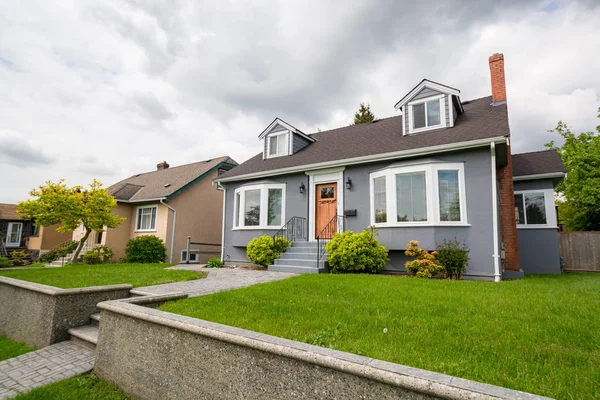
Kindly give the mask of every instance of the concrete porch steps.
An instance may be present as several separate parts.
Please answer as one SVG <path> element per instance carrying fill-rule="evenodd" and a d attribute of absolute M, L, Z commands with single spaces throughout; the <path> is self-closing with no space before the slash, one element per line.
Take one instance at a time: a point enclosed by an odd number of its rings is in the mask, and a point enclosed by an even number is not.
<path fill-rule="evenodd" d="M 98 334 L 99 330 L 98 326 L 85 325 L 83 326 L 77 327 L 69 329 L 68 332 L 71 337 L 71 341 L 78 344 L 93 350 L 95 350 L 98 340 Z"/>
<path fill-rule="evenodd" d="M 310 274 L 323 273 L 327 272 L 325 261 L 325 257 L 317 264 L 317 242 L 295 241 L 292 246 L 288 248 L 285 252 L 280 255 L 280 258 L 275 260 L 273 265 L 268 266 L 269 271 L 286 272 L 305 274 Z"/>

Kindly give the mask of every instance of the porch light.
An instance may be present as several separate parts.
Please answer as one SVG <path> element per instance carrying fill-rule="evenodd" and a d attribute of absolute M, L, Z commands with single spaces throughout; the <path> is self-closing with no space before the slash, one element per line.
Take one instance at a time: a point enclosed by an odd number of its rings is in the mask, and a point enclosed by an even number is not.
<path fill-rule="evenodd" d="M 352 182 L 350 178 L 348 177 L 347 181 L 346 182 L 346 189 L 349 190 L 352 188 Z"/>
<path fill-rule="evenodd" d="M 300 185 L 299 190 L 300 194 L 304 194 L 305 190 L 305 186 L 303 182 Z"/>

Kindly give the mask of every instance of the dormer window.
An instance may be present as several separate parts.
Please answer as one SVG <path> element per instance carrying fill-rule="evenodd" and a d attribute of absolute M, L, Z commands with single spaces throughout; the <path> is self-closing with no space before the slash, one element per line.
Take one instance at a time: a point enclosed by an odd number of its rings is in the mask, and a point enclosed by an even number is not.
<path fill-rule="evenodd" d="M 413 133 L 417 132 L 446 126 L 445 115 L 445 107 L 444 96 L 437 96 L 434 98 L 430 98 L 408 103 L 411 124 L 410 127 L 409 133 Z"/>
<path fill-rule="evenodd" d="M 268 157 L 274 157 L 288 155 L 289 151 L 288 149 L 289 145 L 289 134 L 286 130 L 285 132 L 274 134 L 268 136 Z"/>

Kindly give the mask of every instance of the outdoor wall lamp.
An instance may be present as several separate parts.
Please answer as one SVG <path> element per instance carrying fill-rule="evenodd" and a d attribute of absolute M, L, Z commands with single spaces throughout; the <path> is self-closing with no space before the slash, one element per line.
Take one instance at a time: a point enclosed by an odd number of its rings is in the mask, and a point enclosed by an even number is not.
<path fill-rule="evenodd" d="M 346 183 L 346 189 L 350 190 L 352 187 L 352 182 L 350 178 L 348 176 Z"/>
<path fill-rule="evenodd" d="M 299 190 L 300 194 L 304 194 L 305 190 L 305 186 L 303 182 L 300 185 Z"/>

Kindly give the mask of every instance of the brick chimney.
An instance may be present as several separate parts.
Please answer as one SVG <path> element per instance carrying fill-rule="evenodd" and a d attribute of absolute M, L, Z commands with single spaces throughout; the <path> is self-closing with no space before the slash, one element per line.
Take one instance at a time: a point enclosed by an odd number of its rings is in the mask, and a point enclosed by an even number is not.
<path fill-rule="evenodd" d="M 491 77 L 492 99 L 492 103 L 497 103 L 502 102 L 507 100 L 506 93 L 505 75 L 504 64 L 504 55 L 501 53 L 497 53 L 489 57 L 489 64 Z"/>
<path fill-rule="evenodd" d="M 158 164 L 157 165 L 157 170 L 161 170 L 169 168 L 169 164 L 165 161 L 162 162 Z"/>
<path fill-rule="evenodd" d="M 515 210 L 512 162 L 511 146 L 507 145 L 507 165 L 497 170 L 497 174 L 499 193 L 500 221 L 500 228 L 505 255 L 504 262 L 504 270 L 517 272 L 520 270 L 519 257 L 517 234 Z M 492 93 L 492 105 L 500 105 L 507 101 L 506 92 L 504 62 L 504 57 L 502 53 L 497 53 L 489 57 Z"/>

